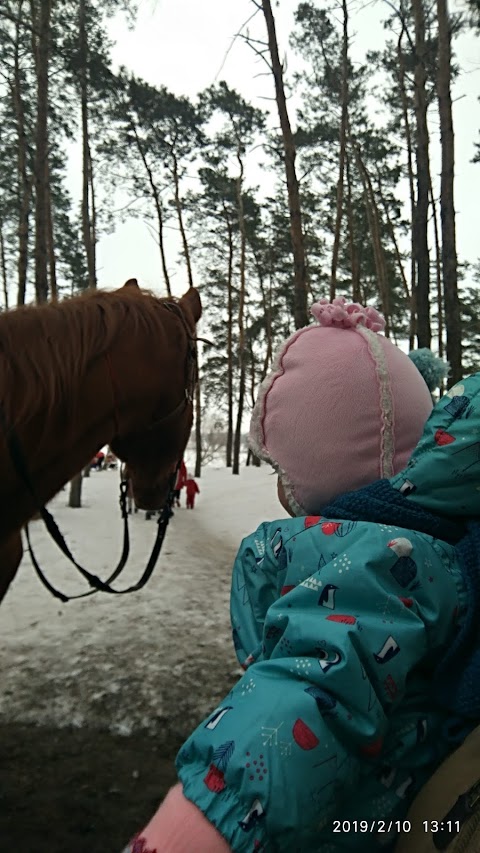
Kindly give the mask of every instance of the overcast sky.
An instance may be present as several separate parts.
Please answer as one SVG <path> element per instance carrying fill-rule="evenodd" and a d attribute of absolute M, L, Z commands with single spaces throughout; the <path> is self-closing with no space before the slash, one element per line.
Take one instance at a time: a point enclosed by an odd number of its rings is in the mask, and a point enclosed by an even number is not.
<path fill-rule="evenodd" d="M 250 0 L 139 0 L 139 12 L 135 28 L 130 31 L 123 16 L 117 16 L 109 26 L 111 38 L 116 42 L 113 52 L 114 64 L 122 64 L 152 84 L 164 85 L 175 93 L 193 96 L 221 78 L 256 105 L 266 110 L 272 109 L 273 83 L 264 66 L 241 39 L 232 40 L 255 9 Z M 475 261 L 480 257 L 479 234 L 480 164 L 471 164 L 475 141 L 479 141 L 480 115 L 480 40 L 468 35 L 458 43 L 463 73 L 455 87 L 456 195 L 458 247 L 460 258 Z M 116 228 L 115 234 L 102 237 L 98 247 L 98 274 L 100 287 L 116 287 L 129 277 L 136 276 L 144 286 L 163 291 L 158 249 L 146 226 L 138 221 L 132 220 Z M 385 6 L 381 2 L 351 4 L 352 56 L 360 62 L 367 50 L 381 47 L 385 36 L 381 20 Z M 294 67 L 295 57 L 287 45 L 298 0 L 281 0 L 279 5 L 273 4 L 281 55 L 286 55 L 289 70 Z M 259 14 L 248 25 L 253 36 L 265 38 L 264 17 Z M 187 285 L 181 269 L 173 278 L 174 293 L 181 293 Z M 169 265 L 173 270 L 177 243 L 171 239 Z"/>

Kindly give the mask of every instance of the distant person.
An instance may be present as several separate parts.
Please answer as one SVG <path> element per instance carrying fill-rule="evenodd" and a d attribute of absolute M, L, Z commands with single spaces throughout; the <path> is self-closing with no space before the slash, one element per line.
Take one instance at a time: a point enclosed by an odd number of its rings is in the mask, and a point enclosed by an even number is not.
<path fill-rule="evenodd" d="M 173 495 L 174 499 L 174 504 L 177 508 L 181 506 L 180 500 L 181 492 L 186 482 L 187 475 L 187 471 L 186 466 L 184 460 L 182 460 L 179 469 L 177 473 L 175 482 Z"/>
<path fill-rule="evenodd" d="M 433 380 L 381 333 L 386 323 L 376 310 L 338 298 L 316 302 L 311 310 L 317 322 L 296 331 L 280 348 L 271 373 L 262 384 L 252 415 L 249 435 L 253 452 L 276 470 L 278 498 L 289 516 L 262 524 L 242 542 L 233 567 L 231 602 L 234 648 L 245 673 L 189 737 L 176 758 L 179 784 L 172 788 L 150 823 L 126 849 L 172 853 L 250 853 L 255 850 L 320 853 L 391 853 L 411 802 L 442 761 L 476 725 L 480 717 L 478 612 L 480 608 L 480 432 L 480 372 L 468 377 L 449 391 L 432 410 L 431 391 L 446 372 L 444 364 L 428 353 Z"/>
<path fill-rule="evenodd" d="M 97 470 L 101 470 L 103 468 L 105 457 L 104 451 L 100 451 L 95 454 L 91 464 L 91 469 Z"/>
<path fill-rule="evenodd" d="M 185 482 L 186 490 L 186 508 L 194 509 L 195 499 L 196 494 L 198 494 L 201 492 L 194 478 L 187 475 L 187 478 Z"/>

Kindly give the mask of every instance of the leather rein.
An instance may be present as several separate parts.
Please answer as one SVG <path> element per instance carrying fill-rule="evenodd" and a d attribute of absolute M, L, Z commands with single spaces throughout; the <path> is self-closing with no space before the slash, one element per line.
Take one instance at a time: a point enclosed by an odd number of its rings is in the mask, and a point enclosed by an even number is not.
<path fill-rule="evenodd" d="M 31 543 L 28 522 L 25 526 L 25 531 L 29 553 L 35 570 L 41 582 L 54 597 L 64 602 L 84 598 L 99 592 L 119 595 L 137 591 L 143 588 L 152 574 L 162 547 L 169 521 L 173 514 L 174 487 L 181 460 L 178 461 L 175 472 L 171 475 L 167 498 L 157 522 L 157 532 L 153 547 L 146 566 L 138 582 L 124 589 L 115 589 L 111 585 L 120 575 L 128 560 L 130 545 L 127 504 L 128 480 L 121 479 L 119 500 L 123 522 L 123 548 L 119 562 L 107 579 L 103 581 L 78 563 L 73 556 L 52 514 L 39 500 L 29 472 L 21 445 L 14 429 L 8 426 L 3 407 L 0 402 L 0 421 L 15 470 L 32 497 L 47 530 L 58 547 L 91 587 L 88 591 L 77 595 L 67 596 L 51 584 L 37 560 Z M 175 418 L 189 405 L 193 404 L 193 396 L 198 374 L 196 341 L 187 325 L 182 311 L 174 301 L 164 301 L 162 306 L 176 314 L 182 322 L 187 338 L 186 373 L 186 382 L 183 397 L 177 406 L 170 412 L 146 427 L 145 431 L 153 430 Z M 118 431 L 118 400 L 117 387 L 109 354 L 105 353 L 112 388 L 115 426 Z"/>

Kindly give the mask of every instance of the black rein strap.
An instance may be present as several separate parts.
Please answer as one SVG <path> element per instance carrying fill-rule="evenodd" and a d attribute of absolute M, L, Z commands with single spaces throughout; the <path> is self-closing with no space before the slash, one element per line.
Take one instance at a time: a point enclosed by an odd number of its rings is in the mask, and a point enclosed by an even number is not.
<path fill-rule="evenodd" d="M 137 583 L 121 590 L 111 588 L 111 583 L 119 577 L 128 559 L 129 551 L 128 517 L 126 509 L 126 494 L 128 487 L 128 481 L 122 480 L 120 486 L 120 502 L 124 524 L 124 541 L 122 554 L 119 563 L 111 575 L 104 581 L 81 566 L 73 557 L 53 517 L 45 507 L 40 508 L 41 515 L 50 534 L 59 548 L 93 588 L 86 592 L 72 596 L 67 596 L 58 590 L 48 581 L 35 556 L 30 540 L 28 524 L 26 524 L 25 529 L 29 552 L 35 569 L 40 580 L 52 595 L 64 602 L 87 597 L 100 591 L 112 594 L 124 594 L 137 591 L 143 588 L 150 578 L 152 574 L 160 552 L 170 518 L 173 514 L 172 510 L 173 498 L 173 489 L 170 485 L 168 497 L 158 520 L 157 534 L 151 554 L 143 574 Z"/>
<path fill-rule="evenodd" d="M 3 406 L 0 405 L 0 418 L 14 467 L 30 493 L 49 533 L 59 548 L 89 584 L 93 588 L 84 593 L 72 596 L 68 596 L 58 590 L 50 583 L 35 557 L 30 538 L 28 522 L 25 526 L 25 530 L 29 553 L 36 572 L 40 580 L 53 596 L 64 602 L 86 597 L 100 591 L 112 594 L 123 594 L 140 590 L 147 582 L 151 576 L 161 549 L 169 521 L 172 515 L 173 495 L 173 488 L 179 465 L 171 478 L 167 499 L 158 520 L 157 534 L 151 554 L 146 567 L 139 581 L 135 584 L 122 590 L 111 588 L 111 583 L 118 578 L 126 564 L 129 554 L 129 545 L 128 516 L 126 504 L 128 481 L 122 480 L 120 486 L 120 503 L 124 527 L 124 538 L 122 554 L 118 564 L 105 582 L 81 566 L 74 558 L 53 516 L 41 503 L 37 496 L 29 475 L 19 441 L 13 429 L 7 428 Z"/>

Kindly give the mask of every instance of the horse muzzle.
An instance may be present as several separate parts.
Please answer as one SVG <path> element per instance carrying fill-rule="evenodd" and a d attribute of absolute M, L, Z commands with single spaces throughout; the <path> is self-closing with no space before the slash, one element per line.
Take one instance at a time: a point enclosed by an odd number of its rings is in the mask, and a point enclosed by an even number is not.
<path fill-rule="evenodd" d="M 132 490 L 135 503 L 138 509 L 143 510 L 158 510 L 162 509 L 166 502 L 168 494 L 168 486 L 159 487 L 151 487 L 147 488 L 143 487 L 137 487 L 133 481 L 132 483 Z"/>

